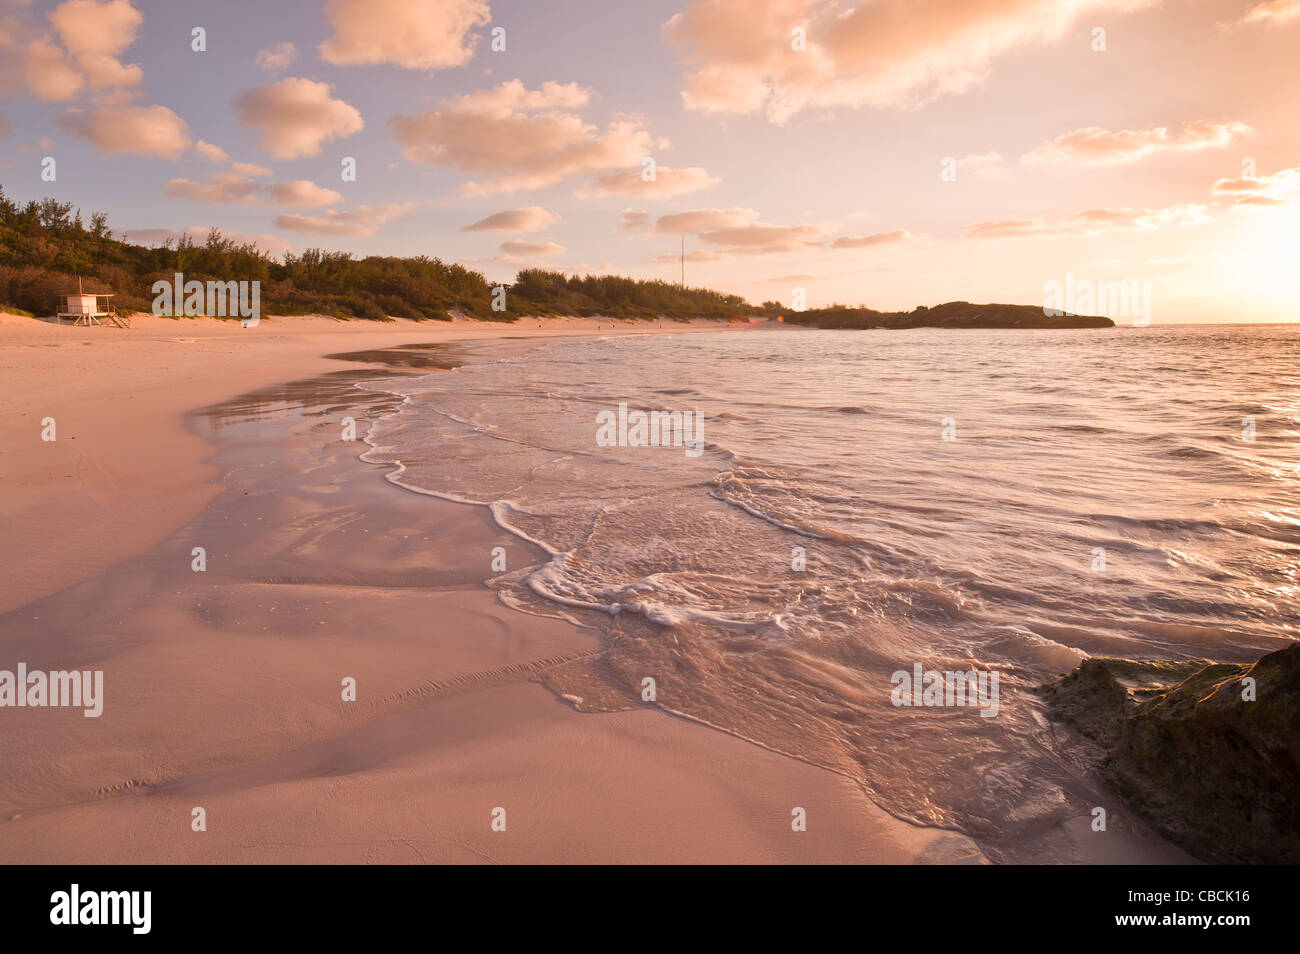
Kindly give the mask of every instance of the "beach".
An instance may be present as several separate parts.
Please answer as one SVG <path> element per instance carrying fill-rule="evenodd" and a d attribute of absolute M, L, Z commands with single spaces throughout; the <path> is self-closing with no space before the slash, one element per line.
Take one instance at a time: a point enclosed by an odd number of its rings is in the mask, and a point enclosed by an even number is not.
<path fill-rule="evenodd" d="M 903 822 L 880 809 L 853 779 L 650 706 L 585 714 L 534 679 L 546 669 L 594 656 L 600 642 L 585 626 L 509 608 L 486 585 L 494 546 L 522 560 L 529 546 L 492 523 L 484 510 L 400 490 L 358 457 L 366 445 L 338 439 L 342 418 L 352 416 L 360 433 L 393 399 L 352 387 L 358 378 L 394 370 L 383 363 L 325 357 L 419 343 L 451 355 L 489 339 L 582 336 L 718 331 L 718 326 L 558 320 L 514 324 L 338 322 L 327 318 L 269 319 L 249 330 L 233 322 L 142 318 L 131 332 L 63 327 L 0 315 L 0 358 L 10 413 L 3 419 L 3 526 L 0 668 L 104 671 L 103 715 L 58 708 L 9 709 L 0 752 L 0 859 L 9 863 L 981 862 L 975 841 L 957 832 Z M 40 440 L 46 418 L 55 419 L 55 441 Z M 355 680 L 356 701 L 342 700 L 348 679 Z M 791 823 L 802 808 L 807 830 Z"/>

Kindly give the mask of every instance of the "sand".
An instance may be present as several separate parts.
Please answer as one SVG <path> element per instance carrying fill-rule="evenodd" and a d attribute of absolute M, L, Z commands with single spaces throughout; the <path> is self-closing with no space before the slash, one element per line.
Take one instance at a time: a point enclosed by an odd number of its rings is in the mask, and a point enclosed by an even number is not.
<path fill-rule="evenodd" d="M 324 357 L 412 343 L 461 343 L 494 336 L 524 339 L 557 335 L 686 332 L 716 327 L 573 319 L 512 325 L 338 322 L 324 318 L 267 319 L 252 330 L 227 321 L 138 318 L 132 331 L 62 327 L 26 318 L 0 315 L 0 361 L 7 414 L 0 421 L 0 669 L 103 669 L 105 713 L 96 720 L 70 709 L 0 708 L 0 863 L 979 862 L 984 858 L 970 838 L 890 818 L 853 781 L 654 708 L 607 714 L 582 714 L 531 679 L 540 669 L 598 651 L 595 634 L 565 621 L 505 609 L 486 586 L 492 546 L 504 546 L 512 562 L 529 556 L 480 510 L 402 491 L 357 457 L 365 446 L 338 440 L 343 415 L 363 420 L 383 409 L 350 383 L 384 366 Z M 343 679 L 356 679 L 356 702 L 341 699 Z M 807 831 L 791 830 L 794 809 L 806 810 Z M 46 417 L 54 417 L 57 441 L 40 440 Z M 206 570 L 192 569 L 194 547 L 205 550 Z M 493 830 L 494 810 L 504 809 L 505 831 Z M 195 809 L 202 809 L 207 830 L 194 831 Z"/>

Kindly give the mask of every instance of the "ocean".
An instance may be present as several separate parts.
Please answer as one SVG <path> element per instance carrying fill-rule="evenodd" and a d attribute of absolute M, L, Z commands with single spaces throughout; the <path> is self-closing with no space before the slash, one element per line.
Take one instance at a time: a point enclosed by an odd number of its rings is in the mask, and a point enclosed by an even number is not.
<path fill-rule="evenodd" d="M 1091 781 L 1079 740 L 1049 720 L 1033 688 L 1093 655 L 1248 662 L 1295 640 L 1300 612 L 1300 336 L 1293 327 L 1222 325 L 1053 331 L 967 330 L 729 332 L 558 341 L 522 354 L 480 346 L 478 358 L 454 370 L 363 384 L 406 399 L 371 428 L 365 460 L 390 466 L 389 480 L 409 489 L 488 508 L 498 524 L 537 547 L 538 560 L 491 575 L 501 599 L 522 612 L 565 616 L 592 627 L 603 653 L 547 672 L 545 683 L 586 712 L 654 705 L 852 777 L 896 817 L 968 832 L 1004 861 L 1043 847 L 1063 821 L 1114 801 Z M 969 672 L 997 690 L 996 704 L 918 703 L 898 674 Z M 658 410 L 697 424 L 697 447 L 666 437 L 651 447 L 634 428 L 612 441 L 601 425 Z M 488 569 L 490 554 L 464 554 Z"/>

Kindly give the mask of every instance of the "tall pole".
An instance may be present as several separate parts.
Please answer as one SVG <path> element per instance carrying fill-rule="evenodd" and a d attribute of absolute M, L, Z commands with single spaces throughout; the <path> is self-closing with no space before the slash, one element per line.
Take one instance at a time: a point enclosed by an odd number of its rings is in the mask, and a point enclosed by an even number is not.
<path fill-rule="evenodd" d="M 681 286 L 684 290 L 684 233 L 681 237 Z"/>

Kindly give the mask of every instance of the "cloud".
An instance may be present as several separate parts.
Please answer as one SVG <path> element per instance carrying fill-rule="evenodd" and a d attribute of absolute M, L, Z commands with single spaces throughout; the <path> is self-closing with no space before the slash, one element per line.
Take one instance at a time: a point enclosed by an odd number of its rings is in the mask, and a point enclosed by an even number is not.
<path fill-rule="evenodd" d="M 522 232 L 542 231 L 559 221 L 558 217 L 540 206 L 530 206 L 496 213 L 460 229 L 464 232 L 483 231 Z"/>
<path fill-rule="evenodd" d="M 47 41 L 35 40 L 27 47 L 25 55 L 24 77 L 29 90 L 37 99 L 46 102 L 65 102 L 75 99 L 85 83 L 83 76 L 59 47 Z M 11 51 L 11 55 L 22 56 L 22 51 Z"/>
<path fill-rule="evenodd" d="M 58 124 L 67 132 L 90 142 L 105 154 L 126 154 L 176 159 L 191 146 L 187 123 L 168 108 L 156 106 L 113 107 L 87 111 L 75 109 L 58 116 Z"/>
<path fill-rule="evenodd" d="M 629 209 L 622 210 L 618 227 L 619 231 L 644 231 L 650 226 L 650 217 L 647 211 Z"/>
<path fill-rule="evenodd" d="M 977 222 L 968 228 L 966 238 L 1002 238 L 1032 236 L 1045 236 L 1065 234 L 1074 231 L 1060 226 L 1051 226 L 1039 218 Z"/>
<path fill-rule="evenodd" d="M 308 180 L 294 180 L 265 186 L 246 175 L 234 171 L 211 174 L 205 182 L 197 182 L 184 178 L 174 178 L 164 186 L 164 195 L 173 198 L 181 198 L 217 204 L 238 203 L 246 206 L 276 204 L 287 207 L 302 208 L 332 205 L 342 202 L 344 198 L 339 192 L 319 186 Z"/>
<path fill-rule="evenodd" d="M 415 116 L 395 115 L 388 122 L 409 161 L 455 168 L 478 178 L 460 185 L 461 194 L 478 196 L 541 188 L 578 174 L 640 168 L 641 161 L 656 145 L 637 117 L 616 116 L 603 133 L 584 121 L 576 111 L 588 103 L 591 92 L 574 84 L 543 83 L 538 89 L 528 89 L 517 79 L 443 103 L 439 108 Z"/>
<path fill-rule="evenodd" d="M 0 6 L 0 94 L 24 85 L 35 98 L 45 102 L 71 102 L 86 88 L 96 91 L 124 90 L 140 86 L 143 73 L 138 65 L 123 65 L 118 58 L 134 40 L 143 16 L 126 0 L 67 0 L 48 14 L 49 27 L 31 21 L 28 0 L 11 0 Z"/>
<path fill-rule="evenodd" d="M 461 66 L 472 60 L 477 37 L 469 31 L 490 21 L 490 8 L 484 0 L 330 0 L 325 13 L 334 33 L 320 45 L 320 54 L 325 61 L 337 65 L 349 65 L 386 63 L 417 70 L 432 70 Z"/>
<path fill-rule="evenodd" d="M 252 176 L 268 176 L 272 174 L 272 170 L 266 167 L 252 163 L 240 162 L 233 162 L 230 167 L 232 171 L 243 175 Z"/>
<path fill-rule="evenodd" d="M 194 146 L 194 151 L 204 158 L 212 162 L 224 165 L 230 161 L 229 155 L 220 147 L 200 139 Z"/>
<path fill-rule="evenodd" d="M 294 180 L 275 184 L 270 189 L 273 200 L 281 205 L 291 207 L 312 207 L 339 204 L 343 201 L 343 196 L 337 191 L 319 186 L 308 180 Z"/>
<path fill-rule="evenodd" d="M 270 71 L 278 71 L 286 69 L 295 61 L 297 53 L 295 45 L 289 41 L 285 41 L 263 49 L 256 54 L 255 62 L 258 67 Z"/>
<path fill-rule="evenodd" d="M 843 237 L 835 239 L 832 244 L 833 249 L 857 249 L 885 245 L 905 243 L 914 240 L 912 234 L 906 230 L 897 230 L 858 237 Z"/>
<path fill-rule="evenodd" d="M 1300 197 L 1300 166 L 1280 170 L 1274 174 L 1258 177 L 1221 178 L 1212 185 L 1212 194 L 1232 198 L 1232 206 L 1269 206 L 1286 204 Z"/>
<path fill-rule="evenodd" d="M 1266 23 L 1279 26 L 1300 18 L 1300 0 L 1267 0 L 1251 8 L 1239 23 L 1245 24 L 1256 23 Z"/>
<path fill-rule="evenodd" d="M 1240 122 L 1218 123 L 1206 121 L 1187 123 L 1179 135 L 1171 135 L 1165 126 L 1144 130 L 1124 130 L 1113 132 L 1100 127 L 1086 127 L 1060 136 L 1021 157 L 1028 164 L 1075 162 L 1087 164 L 1114 164 L 1132 162 L 1158 152 L 1189 151 L 1227 146 L 1236 138 L 1252 131 L 1248 125 Z"/>
<path fill-rule="evenodd" d="M 729 209 L 704 209 L 668 214 L 660 217 L 656 222 L 655 231 L 664 234 L 696 234 L 702 231 L 746 226 L 757 220 L 758 214 L 755 210 L 742 208 Z"/>
<path fill-rule="evenodd" d="M 217 204 L 238 203 L 245 205 L 264 204 L 265 200 L 260 195 L 261 185 L 251 179 L 234 173 L 213 173 L 202 183 L 183 178 L 174 178 L 164 186 L 164 195 L 171 198 L 181 198 Z"/>
<path fill-rule="evenodd" d="M 722 255 L 768 254 L 803 250 L 821 245 L 825 236 L 817 226 L 781 226 L 764 224 L 757 221 L 758 213 L 751 209 L 733 208 L 729 209 L 701 209 L 661 216 L 656 222 L 655 232 L 662 234 L 695 234 L 702 243 L 716 248 L 705 250 Z"/>
<path fill-rule="evenodd" d="M 1081 15 L 1131 11 L 1157 4 L 1158 0 L 879 0 L 851 5 L 839 0 L 697 0 L 663 26 L 666 39 L 680 48 L 687 69 L 682 96 L 687 109 L 718 113 L 763 114 L 776 124 L 807 108 L 911 106 L 964 90 L 985 79 L 998 55 L 1018 46 L 1041 45 L 1058 39 Z M 795 50 L 794 29 L 805 30 L 806 50 Z"/>
<path fill-rule="evenodd" d="M 1167 226 L 1185 227 L 1206 224 L 1213 220 L 1206 213 L 1206 206 L 1197 204 L 1180 204 L 1161 209 L 1103 208 L 1087 210 L 1076 213 L 1059 222 L 1049 223 L 1037 218 L 979 222 L 968 228 L 966 238 L 1007 238 L 1032 236 L 1043 237 L 1067 235 L 1088 235 L 1117 230 L 1149 230 Z"/>
<path fill-rule="evenodd" d="M 48 15 L 64 47 L 84 74 L 91 89 L 106 89 L 136 86 L 142 81 L 142 71 L 138 65 L 123 65 L 118 58 L 134 41 L 144 17 L 127 0 L 67 0 Z"/>
<path fill-rule="evenodd" d="M 679 169 L 657 165 L 654 180 L 646 181 L 643 177 L 640 168 L 617 171 L 600 176 L 593 182 L 580 188 L 576 194 L 580 198 L 592 198 L 618 195 L 642 198 L 666 198 L 696 192 L 720 183 L 721 179 L 712 176 L 702 167 L 692 167 Z"/>
<path fill-rule="evenodd" d="M 0 113 L 0 138 L 7 136 L 10 130 L 10 126 L 8 121 L 4 114 Z"/>
<path fill-rule="evenodd" d="M 272 171 L 268 168 L 255 164 L 243 162 L 232 162 L 227 152 L 217 145 L 200 140 L 193 147 L 195 152 L 203 158 L 218 165 L 224 165 L 228 164 L 231 172 L 244 176 L 252 176 L 261 177 L 271 175 Z"/>
<path fill-rule="evenodd" d="M 823 236 L 821 230 L 814 226 L 782 226 L 754 224 L 744 226 L 701 232 L 698 237 L 701 242 L 718 246 L 718 250 L 730 254 L 767 254 L 797 251 L 822 245 Z"/>
<path fill-rule="evenodd" d="M 351 211 L 329 210 L 315 216 L 307 216 L 296 214 L 282 214 L 274 220 L 275 226 L 284 230 L 321 235 L 366 237 L 373 235 L 389 220 L 408 214 L 414 209 L 413 203 L 394 203 L 376 206 L 362 205 Z"/>
<path fill-rule="evenodd" d="M 563 253 L 566 248 L 550 240 L 536 242 L 517 240 L 510 240 L 501 243 L 500 250 L 507 255 L 533 258 L 548 257 Z"/>
<path fill-rule="evenodd" d="M 234 103 L 243 125 L 263 129 L 262 146 L 276 159 L 289 159 L 319 155 L 324 141 L 350 136 L 360 131 L 364 125 L 361 115 L 355 108 L 342 100 L 333 97 L 329 84 L 300 78 L 287 78 L 270 86 L 251 89 L 241 94 Z"/>

